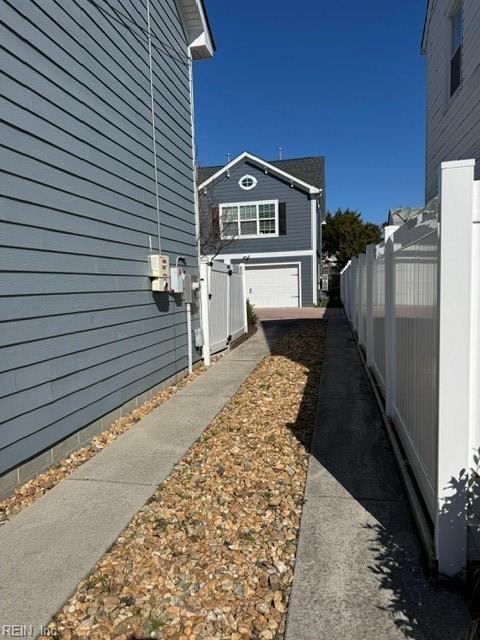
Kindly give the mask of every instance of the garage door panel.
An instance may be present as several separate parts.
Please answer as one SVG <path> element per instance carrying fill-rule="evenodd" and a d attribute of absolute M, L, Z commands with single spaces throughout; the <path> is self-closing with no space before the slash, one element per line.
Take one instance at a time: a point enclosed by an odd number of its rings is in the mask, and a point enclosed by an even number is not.
<path fill-rule="evenodd" d="M 247 297 L 256 307 L 296 307 L 300 306 L 299 288 L 299 270 L 298 265 L 258 265 L 246 267 L 246 279 Z"/>

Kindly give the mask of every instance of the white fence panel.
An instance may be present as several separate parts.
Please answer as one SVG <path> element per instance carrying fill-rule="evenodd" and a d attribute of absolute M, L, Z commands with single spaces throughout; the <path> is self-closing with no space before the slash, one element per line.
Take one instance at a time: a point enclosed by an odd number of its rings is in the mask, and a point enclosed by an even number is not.
<path fill-rule="evenodd" d="M 396 425 L 431 517 L 435 518 L 437 507 L 438 387 L 438 271 L 439 227 L 437 219 L 417 224 L 413 229 L 400 229 L 394 236 L 393 266 L 394 276 L 393 342 L 394 360 L 392 406 L 392 419 Z"/>
<path fill-rule="evenodd" d="M 210 348 L 210 353 L 213 354 L 227 347 L 228 343 L 227 341 L 229 333 L 228 329 L 229 303 L 229 287 L 230 279 L 228 275 L 229 267 L 223 263 L 218 261 L 213 261 L 213 265 L 208 267 L 209 277 L 208 281 L 209 299 L 209 312 L 208 316 L 209 324 Z"/>
<path fill-rule="evenodd" d="M 400 227 L 385 227 L 385 243 L 367 249 L 367 256 L 352 257 L 341 273 L 341 295 L 346 314 L 361 346 L 365 349 L 368 365 L 385 397 L 385 409 L 404 448 L 433 525 L 435 549 L 440 572 L 453 576 L 465 567 L 471 545 L 480 548 L 480 513 L 476 513 L 469 496 L 467 471 L 474 466 L 473 453 L 480 453 L 480 182 L 474 180 L 474 160 L 442 163 L 440 190 L 440 212 L 436 206 L 426 208 L 415 218 Z"/>
<path fill-rule="evenodd" d="M 246 312 L 245 287 L 245 276 L 243 267 L 232 266 L 232 273 L 230 281 L 230 319 L 229 317 L 230 327 L 229 334 L 231 335 L 231 339 L 235 340 L 245 332 L 246 328 L 246 320 L 245 316 Z"/>
<path fill-rule="evenodd" d="M 203 353 L 205 364 L 210 364 L 210 356 L 229 347 L 231 342 L 239 337 L 248 330 L 246 311 L 245 280 L 244 269 L 241 265 L 227 265 L 219 260 L 200 264 L 201 282 L 201 293 L 202 327 L 204 335 L 204 344 Z"/>

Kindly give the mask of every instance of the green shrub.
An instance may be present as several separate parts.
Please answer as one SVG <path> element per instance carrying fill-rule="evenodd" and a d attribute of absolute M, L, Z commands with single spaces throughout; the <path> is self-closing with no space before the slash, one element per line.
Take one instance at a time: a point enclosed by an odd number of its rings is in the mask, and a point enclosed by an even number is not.
<path fill-rule="evenodd" d="M 250 327 L 256 325 L 257 321 L 258 321 L 258 317 L 254 309 L 254 305 L 247 299 L 246 303 L 247 311 L 247 318 L 248 326 Z"/>

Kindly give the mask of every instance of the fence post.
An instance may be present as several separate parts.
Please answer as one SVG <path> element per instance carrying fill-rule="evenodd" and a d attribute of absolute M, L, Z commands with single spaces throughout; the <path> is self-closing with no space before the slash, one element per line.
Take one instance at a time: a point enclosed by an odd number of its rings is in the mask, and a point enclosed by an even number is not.
<path fill-rule="evenodd" d="M 352 298 L 351 321 L 352 327 L 355 333 L 357 330 L 357 269 L 357 257 L 352 257 L 351 261 L 352 265 Z"/>
<path fill-rule="evenodd" d="M 359 271 L 358 284 L 358 302 L 357 306 L 358 310 L 358 338 L 359 344 L 365 348 L 366 346 L 366 324 L 364 316 L 364 290 L 366 274 L 366 255 L 363 253 L 358 255 L 358 267 Z"/>
<path fill-rule="evenodd" d="M 465 567 L 467 558 L 467 508 L 468 492 L 467 479 L 471 461 L 472 433 L 474 425 L 470 424 L 471 417 L 472 387 L 472 305 L 473 301 L 472 256 L 474 207 L 474 174 L 475 160 L 463 160 L 442 163 L 440 182 L 441 210 L 440 215 L 439 308 L 438 413 L 438 462 L 437 481 L 438 511 L 435 526 L 435 545 L 440 573 L 450 576 L 456 575 Z"/>
<path fill-rule="evenodd" d="M 366 355 L 367 365 L 370 369 L 373 361 L 373 289 L 374 263 L 376 256 L 376 245 L 371 244 L 366 247 Z"/>
<path fill-rule="evenodd" d="M 352 318 L 353 296 L 353 265 L 351 259 L 348 265 L 348 319 L 350 320 L 350 324 L 352 324 Z"/>
<path fill-rule="evenodd" d="M 385 298 L 385 413 L 390 419 L 393 415 L 393 406 L 396 362 L 395 327 L 395 265 L 394 246 L 393 236 L 398 227 L 394 225 L 389 225 L 384 228 L 384 246 L 385 280 L 384 286 Z"/>
<path fill-rule="evenodd" d="M 244 329 L 244 333 L 248 333 L 248 320 L 247 309 L 246 300 L 247 302 L 246 293 L 246 278 L 245 265 L 241 264 L 242 285 L 243 307 Z"/>
<path fill-rule="evenodd" d="M 227 276 L 227 310 L 226 333 L 227 331 L 226 340 L 226 344 L 228 348 L 230 348 L 231 340 L 231 315 L 232 297 L 231 293 L 232 289 L 231 285 L 232 273 L 232 265 L 229 263 L 227 263 L 228 269 L 226 276 Z"/>
<path fill-rule="evenodd" d="M 211 362 L 210 333 L 209 324 L 209 290 L 208 271 L 209 267 L 207 263 L 201 261 L 200 266 L 200 277 L 201 281 L 200 292 L 200 304 L 201 320 L 204 342 L 202 353 L 205 366 L 209 366 Z"/>
<path fill-rule="evenodd" d="M 391 419 L 393 415 L 393 408 L 396 359 L 395 338 L 395 267 L 394 244 L 392 236 L 386 238 L 384 255 L 385 261 L 385 409 L 386 415 Z"/>

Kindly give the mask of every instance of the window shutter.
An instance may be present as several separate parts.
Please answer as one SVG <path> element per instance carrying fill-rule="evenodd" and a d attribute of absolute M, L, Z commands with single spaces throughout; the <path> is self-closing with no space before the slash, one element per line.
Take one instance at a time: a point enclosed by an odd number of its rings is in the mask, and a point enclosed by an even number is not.
<path fill-rule="evenodd" d="M 286 216 L 286 203 L 284 202 L 280 202 L 279 205 L 279 235 L 286 235 L 287 231 Z"/>
<path fill-rule="evenodd" d="M 212 238 L 216 239 L 220 238 L 220 224 L 219 211 L 219 207 L 212 207 L 211 212 Z"/>

